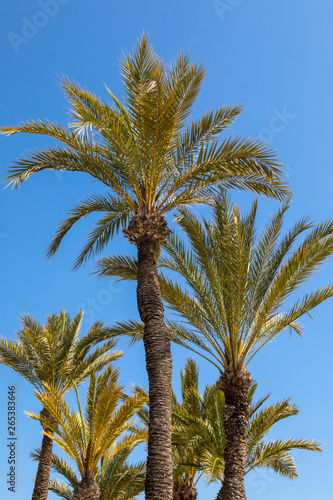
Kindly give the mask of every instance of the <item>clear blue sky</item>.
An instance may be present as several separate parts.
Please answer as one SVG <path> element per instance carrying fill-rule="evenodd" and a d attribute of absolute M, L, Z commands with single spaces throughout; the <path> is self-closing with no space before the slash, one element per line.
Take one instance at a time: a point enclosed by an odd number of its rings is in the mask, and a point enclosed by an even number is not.
<path fill-rule="evenodd" d="M 331 184 L 333 179 L 331 149 L 333 121 L 332 90 L 333 86 L 332 39 L 333 6 L 330 0 L 222 0 L 218 2 L 196 0 L 99 2 L 68 0 L 17 0 L 13 2 L 2 2 L 0 7 L 1 43 L 1 105 L 0 126 L 13 125 L 28 119 L 46 118 L 61 122 L 67 122 L 67 105 L 57 84 L 58 75 L 66 74 L 103 98 L 107 98 L 104 82 L 120 97 L 121 91 L 117 62 L 122 51 L 130 51 L 143 30 L 147 31 L 159 55 L 168 61 L 182 51 L 189 51 L 195 60 L 207 64 L 207 77 L 195 110 L 195 115 L 225 104 L 243 104 L 246 109 L 233 129 L 235 133 L 259 137 L 272 143 L 288 167 L 288 177 L 294 192 L 293 203 L 288 215 L 288 224 L 310 212 L 317 221 L 332 216 Z M 92 263 L 73 273 L 70 266 L 92 222 L 88 220 L 70 232 L 53 261 L 44 261 L 45 251 L 59 223 L 73 204 L 89 193 L 98 190 L 99 186 L 84 175 L 47 172 L 32 178 L 17 192 L 1 190 L 0 252 L 1 256 L 1 334 L 12 338 L 19 325 L 18 316 L 27 312 L 42 321 L 47 314 L 66 308 L 73 316 L 81 307 L 86 310 L 85 330 L 93 320 L 100 319 L 107 324 L 137 316 L 134 286 L 96 280 L 91 274 Z M 300 407 L 301 414 L 278 426 L 274 436 L 315 438 L 323 443 L 323 455 L 300 451 L 297 457 L 300 478 L 292 482 L 265 472 L 255 473 L 247 481 L 248 499 L 332 500 L 331 467 L 333 459 L 332 407 L 330 371 L 332 347 L 332 302 L 322 305 L 313 315 L 315 321 L 305 318 L 306 332 L 303 340 L 283 334 L 250 365 L 262 396 L 271 390 L 274 401 L 289 395 Z M 30 387 L 6 367 L 0 367 L 0 495 L 4 500 L 15 498 L 24 500 L 30 498 L 36 465 L 29 460 L 29 452 L 41 442 L 40 425 L 24 416 L 23 410 L 40 411 Z M 17 494 L 7 492 L 5 475 L 8 471 L 6 441 L 6 393 L 8 385 L 16 384 L 18 393 Z M 20 135 L 0 138 L 2 172 L 12 160 L 32 148 L 51 144 L 46 138 Z M 133 382 L 146 386 L 144 356 L 142 346 L 126 351 L 121 364 L 123 382 L 129 388 Z M 187 353 L 174 348 L 174 377 L 176 391 L 179 386 L 179 371 L 184 365 Z M 218 374 L 209 366 L 201 361 L 201 385 L 215 382 Z M 122 238 L 111 243 L 107 253 L 133 252 L 133 248 Z M 332 279 L 332 261 L 310 286 L 318 286 Z M 260 201 L 261 219 L 276 209 L 276 202 Z M 245 208 L 251 200 L 251 196 L 234 192 L 233 200 Z M 211 486 L 205 494 L 200 486 L 201 498 L 213 498 L 217 488 Z"/>

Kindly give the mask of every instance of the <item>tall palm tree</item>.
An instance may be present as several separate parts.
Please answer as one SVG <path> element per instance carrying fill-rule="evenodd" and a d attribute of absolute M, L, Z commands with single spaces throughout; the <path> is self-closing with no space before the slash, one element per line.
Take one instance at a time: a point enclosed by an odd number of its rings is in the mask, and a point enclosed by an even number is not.
<path fill-rule="evenodd" d="M 205 114 L 188 125 L 187 121 L 202 85 L 205 73 L 204 67 L 193 64 L 187 55 L 182 55 L 168 67 L 156 54 L 144 33 L 132 54 L 123 57 L 120 65 L 125 99 L 123 104 L 108 90 L 113 104 L 107 104 L 67 78 L 63 79 L 61 85 L 70 103 L 73 122 L 69 127 L 44 120 L 26 122 L 22 125 L 2 128 L 0 132 L 8 135 L 20 132 L 47 135 L 61 142 L 61 146 L 37 151 L 17 160 L 11 168 L 8 179 L 17 188 L 33 174 L 47 169 L 64 170 L 87 173 L 106 187 L 106 192 L 91 194 L 76 205 L 60 226 L 48 250 L 48 256 L 54 255 L 63 238 L 76 222 L 94 212 L 103 213 L 90 234 L 74 265 L 78 267 L 90 257 L 103 250 L 113 235 L 121 229 L 132 244 L 136 245 L 138 252 L 137 299 L 140 316 L 145 326 L 144 342 L 149 383 L 150 409 L 146 490 L 146 500 L 172 499 L 171 423 L 172 367 L 169 336 L 164 321 L 164 310 L 157 277 L 156 259 L 159 246 L 170 232 L 165 216 L 180 206 L 210 202 L 216 186 L 222 185 L 226 188 L 248 190 L 280 200 L 289 195 L 281 163 L 277 160 L 274 150 L 258 141 L 239 137 L 225 138 L 219 143 L 218 138 L 243 110 L 238 106 L 223 107 Z"/>
<path fill-rule="evenodd" d="M 179 223 L 190 243 L 190 247 L 178 236 L 171 236 L 165 245 L 168 254 L 160 259 L 160 265 L 181 275 L 186 282 L 186 290 L 161 274 L 159 278 L 162 296 L 172 310 L 181 315 L 185 321 L 168 321 L 169 329 L 172 339 L 207 358 L 220 372 L 219 386 L 225 394 L 224 423 L 227 444 L 224 453 L 225 464 L 223 485 L 217 500 L 246 499 L 244 482 L 249 412 L 248 393 L 252 379 L 247 367 L 255 355 L 282 331 L 289 329 L 301 335 L 303 329 L 298 319 L 333 295 L 333 286 L 329 285 L 318 290 L 306 294 L 291 305 L 285 303 L 321 266 L 333 252 L 333 224 L 330 220 L 318 225 L 311 224 L 308 218 L 303 218 L 294 225 L 286 235 L 282 237 L 282 230 L 287 204 L 269 219 L 261 235 L 257 237 L 255 223 L 257 203 L 253 204 L 249 213 L 243 217 L 237 207 L 232 207 L 224 192 L 220 192 L 214 207 L 214 220 L 201 222 L 195 215 L 185 208 L 180 210 Z M 138 263 L 133 259 L 126 257 L 103 258 L 97 266 L 102 276 L 117 276 L 121 279 L 136 279 Z M 129 335 L 133 341 L 142 339 L 142 325 L 132 321 L 120 324 L 109 330 L 108 335 Z M 299 236 L 304 236 L 304 240 L 297 245 L 296 241 Z"/>
<path fill-rule="evenodd" d="M 173 444 L 178 453 L 173 454 L 177 458 L 176 467 L 176 476 L 178 480 L 175 484 L 176 493 L 173 499 L 192 500 L 197 499 L 196 484 L 203 473 L 207 484 L 223 482 L 225 437 L 223 416 L 225 403 L 224 395 L 216 385 L 206 385 L 203 396 L 199 393 L 198 382 L 199 369 L 193 360 L 188 359 L 181 377 L 182 401 L 175 400 L 173 407 Z M 318 443 L 312 440 L 296 439 L 281 439 L 273 441 L 267 441 L 268 434 L 276 423 L 284 419 L 298 414 L 299 410 L 296 405 L 291 404 L 289 399 L 263 407 L 269 395 L 256 402 L 254 400 L 257 384 L 253 383 L 249 391 L 248 400 L 250 407 L 250 414 L 246 462 L 245 469 L 247 473 L 258 468 L 266 467 L 283 476 L 293 479 L 297 477 L 297 470 L 295 462 L 290 453 L 296 449 L 301 449 L 315 451 L 321 451 Z"/>
<path fill-rule="evenodd" d="M 80 481 L 75 484 L 73 495 L 73 500 L 96 500 L 100 495 L 100 490 L 97 478 L 108 463 L 121 449 L 127 449 L 144 440 L 146 436 L 145 430 L 126 433 L 134 423 L 132 419 L 148 398 L 144 392 L 136 393 L 130 397 L 123 395 L 123 388 L 118 384 L 119 370 L 111 366 L 98 376 L 94 373 L 91 374 L 86 397 L 85 413 L 83 413 L 79 397 L 77 392 L 79 412 L 71 410 L 64 397 L 55 384 L 48 384 L 45 391 L 36 391 L 36 396 L 53 418 L 55 423 L 51 425 L 49 430 L 44 431 L 47 436 L 54 440 L 75 464 L 81 477 Z M 44 417 L 28 412 L 29 416 L 38 420 L 45 425 Z"/>
<path fill-rule="evenodd" d="M 95 323 L 85 335 L 80 340 L 79 335 L 82 321 L 83 313 L 81 312 L 71 319 L 67 312 L 63 310 L 58 314 L 48 315 L 44 326 L 29 316 L 24 316 L 20 319 L 22 326 L 21 330 L 16 334 L 18 341 L 0 338 L 0 363 L 7 365 L 21 375 L 39 391 L 44 391 L 47 384 L 53 384 L 61 394 L 65 394 L 78 384 L 85 380 L 92 372 L 100 370 L 112 361 L 118 359 L 122 353 L 110 350 L 115 347 L 115 342 L 111 340 L 107 341 L 103 346 L 91 351 L 96 339 L 103 329 L 102 323 Z M 52 457 L 53 441 L 51 436 L 50 425 L 55 425 L 54 418 L 44 406 L 40 414 L 43 418 L 42 426 L 45 431 L 49 431 L 49 435 L 43 436 L 39 462 L 32 496 L 32 500 L 47 500 L 48 487 Z"/>
<path fill-rule="evenodd" d="M 132 500 L 136 499 L 138 495 L 144 491 L 145 473 L 146 475 L 145 462 L 141 462 L 134 464 L 128 463 L 128 459 L 136 445 L 125 447 L 114 453 L 111 448 L 112 457 L 109 459 L 109 451 L 102 457 L 101 462 L 107 462 L 96 478 L 100 492 L 98 500 Z M 49 490 L 66 500 L 73 500 L 73 491 L 77 486 L 80 481 L 77 473 L 70 465 L 67 461 L 57 455 L 53 454 L 51 471 L 61 474 L 66 480 L 67 484 L 57 479 L 51 479 L 49 486 Z M 40 456 L 39 450 L 35 450 L 32 456 L 35 460 L 39 460 Z"/>

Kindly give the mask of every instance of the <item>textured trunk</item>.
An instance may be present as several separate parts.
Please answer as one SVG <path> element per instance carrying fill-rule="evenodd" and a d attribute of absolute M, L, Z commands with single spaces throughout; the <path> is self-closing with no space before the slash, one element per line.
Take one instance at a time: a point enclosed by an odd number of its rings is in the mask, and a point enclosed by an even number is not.
<path fill-rule="evenodd" d="M 171 440 L 171 412 L 172 390 L 172 366 L 170 342 L 169 334 L 164 321 L 164 309 L 158 281 L 157 268 L 157 245 L 162 243 L 170 232 L 164 218 L 157 213 L 148 213 L 143 206 L 131 220 L 128 227 L 124 232 L 131 242 L 137 246 L 138 250 L 137 283 L 137 300 L 140 317 L 144 324 L 144 343 L 149 386 L 149 423 L 147 469 L 145 487 L 145 500 L 173 500 L 173 486 Z"/>
<path fill-rule="evenodd" d="M 90 474 L 83 477 L 81 481 L 73 491 L 73 495 L 75 500 L 96 500 L 100 494 L 100 490 L 95 478 L 92 474 Z"/>
<path fill-rule="evenodd" d="M 224 417 L 224 425 L 226 440 L 226 445 L 224 453 L 225 466 L 222 487 L 217 496 L 217 500 L 246 500 L 245 486 L 244 484 L 246 456 L 247 448 L 247 441 L 249 412 L 248 393 L 252 380 L 249 372 L 245 371 L 227 371 L 221 375 L 219 382 L 219 387 L 224 393 L 225 398 Z"/>
<path fill-rule="evenodd" d="M 193 483 L 193 478 L 184 476 L 181 480 L 175 482 L 173 492 L 173 500 L 196 500 L 198 495 L 196 487 Z"/>
<path fill-rule="evenodd" d="M 147 470 L 145 489 L 145 500 L 171 500 L 173 487 L 171 441 L 171 410 L 172 388 L 172 365 L 169 335 L 164 320 L 164 310 L 157 277 L 156 244 L 143 242 L 138 245 L 138 276 L 137 297 L 140 316 L 144 324 L 144 343 L 146 358 L 146 365 L 149 382 L 149 424 Z"/>
<path fill-rule="evenodd" d="M 53 439 L 49 437 L 44 435 L 43 437 L 42 444 L 39 461 L 32 498 L 32 500 L 47 500 L 48 494 L 48 487 L 49 483 L 53 448 Z M 47 410 L 44 408 L 40 413 L 41 417 L 52 422 L 54 421 L 51 416 Z M 51 431 L 47 427 L 43 426 L 43 430 Z"/>

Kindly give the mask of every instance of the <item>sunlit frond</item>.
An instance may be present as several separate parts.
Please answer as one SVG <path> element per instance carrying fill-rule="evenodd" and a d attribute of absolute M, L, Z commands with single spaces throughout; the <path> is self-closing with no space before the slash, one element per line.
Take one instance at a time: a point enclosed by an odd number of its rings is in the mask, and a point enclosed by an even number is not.
<path fill-rule="evenodd" d="M 51 432 L 45 431 L 73 461 L 82 477 L 88 474 L 97 475 L 114 456 L 123 449 L 131 449 L 138 444 L 146 440 L 147 436 L 146 430 L 134 429 L 132 419 L 148 399 L 144 391 L 138 391 L 132 396 L 124 396 L 122 389 L 118 382 L 119 370 L 109 365 L 99 376 L 94 371 L 91 375 L 86 397 L 86 403 L 84 411 L 81 410 L 81 403 L 77 392 L 79 412 L 71 410 L 60 391 L 53 385 L 47 385 L 45 392 L 37 392 L 36 397 L 55 420 L 55 424 L 47 425 Z M 28 412 L 27 415 L 46 424 L 41 416 Z M 54 467 L 62 468 L 65 476 L 64 464 L 55 458 Z M 99 463 L 109 449 L 108 458 L 103 460 L 103 464 Z M 73 477 L 70 473 L 69 482 L 73 481 Z"/>
<path fill-rule="evenodd" d="M 47 316 L 45 325 L 41 325 L 31 317 L 26 315 L 21 318 L 22 329 L 16 333 L 18 340 L 8 340 L 4 338 L 0 339 L 0 363 L 5 364 L 19 373 L 40 392 L 44 390 L 47 384 L 53 384 L 63 395 L 72 389 L 74 384 L 79 384 L 89 377 L 93 371 L 98 372 L 113 361 L 121 357 L 122 352 L 113 350 L 116 344 L 115 340 L 108 340 L 104 345 L 95 347 L 104 330 L 103 323 L 95 323 L 86 334 L 79 337 L 82 322 L 83 312 L 78 313 L 75 317 L 71 318 L 66 311 L 62 310 L 59 314 L 54 314 Z"/>

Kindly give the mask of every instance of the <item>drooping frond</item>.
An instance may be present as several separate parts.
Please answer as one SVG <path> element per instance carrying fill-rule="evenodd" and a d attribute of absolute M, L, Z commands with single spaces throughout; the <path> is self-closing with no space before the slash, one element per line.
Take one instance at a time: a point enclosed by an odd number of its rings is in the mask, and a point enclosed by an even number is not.
<path fill-rule="evenodd" d="M 109 195 L 94 194 L 82 200 L 82 202 L 74 207 L 70 212 L 70 216 L 61 223 L 55 237 L 50 244 L 48 249 L 47 256 L 50 257 L 54 255 L 58 248 L 63 238 L 76 222 L 94 212 L 102 212 L 107 214 L 104 217 L 96 222 L 96 228 L 88 238 L 87 244 L 81 253 L 81 258 L 85 259 L 102 249 L 109 239 L 123 227 L 124 228 L 130 214 L 128 206 L 121 198 Z"/>
<path fill-rule="evenodd" d="M 252 453 L 247 456 L 247 473 L 256 468 L 266 467 L 271 469 L 276 473 L 291 479 L 298 477 L 296 464 L 294 458 L 289 453 L 296 449 L 301 449 L 311 451 L 321 452 L 320 443 L 311 440 L 293 439 L 286 440 L 281 440 L 273 441 L 268 443 L 262 442 L 256 446 Z"/>
<path fill-rule="evenodd" d="M 63 482 L 56 479 L 51 479 L 49 483 L 49 491 L 51 491 L 61 498 L 65 500 L 74 500 L 74 497 L 71 488 Z"/>

